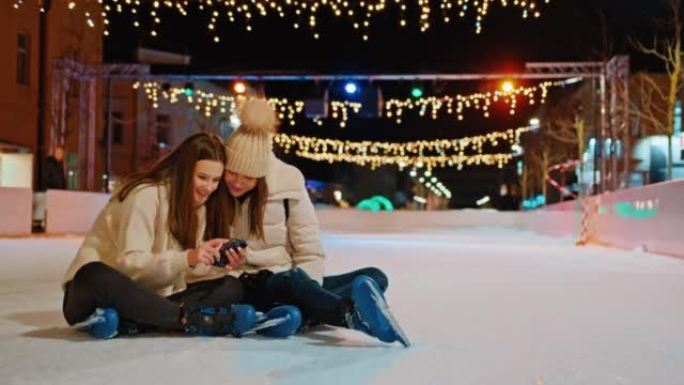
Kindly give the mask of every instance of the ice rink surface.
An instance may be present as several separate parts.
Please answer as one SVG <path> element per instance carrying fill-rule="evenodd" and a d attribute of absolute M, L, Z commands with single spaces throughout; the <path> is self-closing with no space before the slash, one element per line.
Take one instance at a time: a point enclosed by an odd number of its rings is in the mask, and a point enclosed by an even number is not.
<path fill-rule="evenodd" d="M 183 384 L 462 384 L 532 385 L 587 384 L 684 385 L 684 260 L 644 253 L 595 247 L 575 248 L 572 239 L 548 238 L 524 231 L 491 227 L 373 232 L 323 232 L 323 240 L 328 253 L 327 274 L 335 274 L 366 266 L 378 266 L 390 276 L 388 302 L 414 344 L 411 348 L 385 344 L 357 332 L 336 328 L 322 328 L 281 341 L 259 337 L 231 338 L 202 338 L 155 334 L 101 341 L 68 328 L 61 315 L 61 277 L 80 244 L 80 237 L 0 239 L 0 384 Z"/>

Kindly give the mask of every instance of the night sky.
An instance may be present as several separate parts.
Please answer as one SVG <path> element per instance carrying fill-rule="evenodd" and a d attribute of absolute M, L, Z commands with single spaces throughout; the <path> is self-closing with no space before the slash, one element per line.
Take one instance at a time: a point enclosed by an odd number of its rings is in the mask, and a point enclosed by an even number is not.
<path fill-rule="evenodd" d="M 657 18 L 667 14 L 667 0 L 553 0 L 542 7 L 542 17 L 523 20 L 517 8 L 493 6 L 484 22 L 482 34 L 476 35 L 472 15 L 463 19 L 453 18 L 449 25 L 436 20 L 425 34 L 417 30 L 415 10 L 409 13 L 407 28 L 399 28 L 395 12 L 374 18 L 369 41 L 364 42 L 348 21 L 322 16 L 319 20 L 321 38 L 317 41 L 307 29 L 293 30 L 291 23 L 277 17 L 258 18 L 251 32 L 225 22 L 216 26 L 222 41 L 214 44 L 207 30 L 207 17 L 197 13 L 182 18 L 174 12 L 162 12 L 162 26 L 156 39 L 134 31 L 127 16 L 112 16 L 111 36 L 105 42 L 105 60 L 109 62 L 130 62 L 135 60 L 134 51 L 140 45 L 191 55 L 193 61 L 189 67 L 152 70 L 192 74 L 225 73 L 233 74 L 246 73 L 278 74 L 285 73 L 331 74 L 416 73 L 452 73 L 523 72 L 525 62 L 596 61 L 618 54 L 631 54 L 631 71 L 659 70 L 657 61 L 635 52 L 628 42 L 629 34 L 642 38 L 653 35 Z M 355 119 L 343 130 L 333 124 L 319 127 L 302 123 L 293 128 L 282 126 L 281 130 L 292 133 L 356 140 L 362 139 L 396 141 L 439 138 L 454 138 L 524 125 L 534 110 L 522 108 L 512 118 L 504 107 L 493 111 L 490 120 L 471 116 L 459 123 L 449 117 L 427 124 L 422 120 L 407 118 L 401 126 L 387 119 Z M 505 171 L 480 167 L 457 172 L 447 169 L 436 173 L 455 193 L 452 205 L 456 207 L 468 206 L 485 193 L 495 193 L 498 183 L 508 178 Z M 351 174 L 363 180 L 366 172 L 354 167 L 336 165 L 332 173 L 329 165 L 289 158 L 302 169 L 307 177 L 339 181 Z M 495 88 L 497 84 L 480 82 L 435 83 L 421 83 L 427 95 L 466 93 Z M 301 96 L 308 86 L 265 85 L 268 96 Z M 385 97 L 408 97 L 412 83 L 379 84 Z"/>

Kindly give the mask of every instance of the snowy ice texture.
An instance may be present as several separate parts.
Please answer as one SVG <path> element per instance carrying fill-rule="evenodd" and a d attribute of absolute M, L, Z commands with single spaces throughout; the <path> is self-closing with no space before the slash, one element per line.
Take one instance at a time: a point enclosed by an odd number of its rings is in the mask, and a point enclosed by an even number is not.
<path fill-rule="evenodd" d="M 328 253 L 328 275 L 366 266 L 378 266 L 387 272 L 391 280 L 386 298 L 414 345 L 410 349 L 381 343 L 359 332 L 336 328 L 325 328 L 287 339 L 270 339 L 258 336 L 241 338 L 202 338 L 155 334 L 101 341 L 67 327 L 61 316 L 60 278 L 81 242 L 81 237 L 13 239 L 0 239 L 0 384 L 15 384 L 365 384 L 590 384 L 681 385 L 684 381 L 684 260 L 635 252 L 594 247 L 576 248 L 570 239 L 555 239 L 511 229 L 462 227 L 452 229 L 338 232 L 326 230 L 322 237 Z"/>

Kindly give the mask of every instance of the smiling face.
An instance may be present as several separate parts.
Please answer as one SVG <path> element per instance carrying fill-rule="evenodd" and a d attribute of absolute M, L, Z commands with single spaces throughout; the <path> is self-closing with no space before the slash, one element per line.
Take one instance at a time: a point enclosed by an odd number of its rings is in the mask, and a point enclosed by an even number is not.
<path fill-rule="evenodd" d="M 200 205 L 204 204 L 208 198 L 217 188 L 224 169 L 223 163 L 213 160 L 200 160 L 196 162 L 193 174 L 193 197 L 195 204 Z"/>
<path fill-rule="evenodd" d="M 238 198 L 247 193 L 256 187 L 257 183 L 257 178 L 250 177 L 227 170 L 224 175 L 225 182 L 230 192 L 233 197 Z"/>

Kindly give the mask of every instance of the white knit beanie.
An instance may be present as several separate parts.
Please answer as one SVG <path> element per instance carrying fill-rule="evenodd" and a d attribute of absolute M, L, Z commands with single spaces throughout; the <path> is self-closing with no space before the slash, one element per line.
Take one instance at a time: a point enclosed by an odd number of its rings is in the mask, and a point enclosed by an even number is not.
<path fill-rule="evenodd" d="M 247 98 L 239 110 L 241 125 L 231 136 L 227 142 L 227 157 L 226 170 L 254 178 L 264 177 L 268 170 L 269 159 L 272 155 L 272 136 L 278 123 L 275 112 L 265 99 L 255 98 Z"/>

